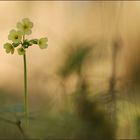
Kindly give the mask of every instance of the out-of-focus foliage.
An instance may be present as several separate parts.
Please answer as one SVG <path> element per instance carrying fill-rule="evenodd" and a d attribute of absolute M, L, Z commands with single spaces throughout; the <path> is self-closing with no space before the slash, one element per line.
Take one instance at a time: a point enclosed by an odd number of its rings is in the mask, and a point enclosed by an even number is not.
<path fill-rule="evenodd" d="M 68 45 L 68 49 L 69 47 L 67 54 L 68 54 L 66 58 L 65 59 L 64 65 L 61 67 L 60 71 L 60 75 L 64 76 L 64 77 L 69 75 L 75 72 L 79 72 L 81 69 L 83 64 L 89 55 L 89 54 L 92 50 L 94 46 L 88 46 L 84 43 L 85 44 L 77 44 L 79 45 L 75 44 L 75 45 L 71 47 L 71 45 Z"/>
<path fill-rule="evenodd" d="M 47 109 L 47 103 L 44 107 L 42 111 L 35 114 L 30 113 L 30 126 L 28 130 L 24 125 L 24 121 L 21 117 L 17 117 L 23 113 L 18 114 L 19 110 L 15 110 L 10 111 L 1 107 L 3 112 L 2 113 L 0 117 L 0 136 L 4 138 L 8 138 L 21 139 L 25 138 L 25 136 L 30 139 L 34 138 L 57 139 L 92 139 L 103 140 L 101 139 L 105 137 L 107 140 L 109 140 L 113 138 L 113 132 L 111 129 L 111 123 L 106 118 L 104 112 L 98 109 L 98 105 L 95 103 L 90 101 L 87 96 L 85 91 L 81 90 L 78 90 L 73 97 L 73 100 L 71 100 L 71 106 L 73 103 L 73 111 L 71 112 L 67 111 L 57 111 L 56 107 L 52 113 L 50 112 L 52 111 Z M 17 120 L 18 118 L 21 122 L 21 126 L 24 132 L 24 136 L 17 124 Z M 8 108 L 12 108 L 13 103 L 9 103 L 12 105 Z M 15 102 L 16 98 L 13 98 L 13 102 Z"/>
<path fill-rule="evenodd" d="M 95 100 L 91 100 L 88 96 L 88 86 L 85 80 L 83 80 L 79 88 L 76 92 L 74 96 L 75 96 L 75 108 L 76 113 L 80 119 L 81 119 L 87 123 L 86 125 L 87 127 L 87 132 L 85 132 L 85 139 L 95 139 L 99 140 L 103 139 L 110 140 L 114 138 L 115 136 L 114 130 L 112 124 L 112 123 L 107 116 L 108 116 L 107 113 L 106 113 L 100 108 L 99 107 L 98 102 L 97 104 Z"/>
<path fill-rule="evenodd" d="M 136 135 L 139 140 L 140 136 L 140 116 L 138 114 L 134 123 L 136 124 Z"/>
<path fill-rule="evenodd" d="M 140 82 L 140 61 L 135 59 L 135 60 L 131 65 L 131 67 L 128 74 L 128 79 L 127 77 L 128 81 L 129 86 L 133 87 L 137 87 L 138 89 Z"/>
<path fill-rule="evenodd" d="M 84 72 L 82 72 L 82 68 L 83 68 L 85 63 L 84 62 L 89 60 L 90 62 L 90 55 L 93 50 L 94 45 L 88 46 L 86 44 L 79 45 L 75 45 L 73 50 L 68 53 L 67 59 L 66 59 L 62 68 L 61 71 L 62 76 L 68 76 L 73 73 L 75 72 L 77 74 L 78 78 L 77 85 L 74 93 L 73 94 L 73 99 L 71 103 L 73 112 L 78 120 L 79 120 L 85 124 L 82 125 L 79 123 L 76 124 L 80 127 L 79 129 L 80 131 L 74 135 L 76 136 L 72 137 L 75 139 L 83 138 L 81 139 L 95 139 L 99 140 L 104 139 L 110 140 L 114 138 L 115 137 L 115 133 L 111 121 L 108 121 L 109 119 L 104 111 L 99 109 L 99 107 L 98 102 L 97 104 L 95 100 L 89 98 L 88 85 L 88 83 L 85 76 L 84 77 Z M 66 79 L 64 79 L 64 82 L 66 82 Z"/>

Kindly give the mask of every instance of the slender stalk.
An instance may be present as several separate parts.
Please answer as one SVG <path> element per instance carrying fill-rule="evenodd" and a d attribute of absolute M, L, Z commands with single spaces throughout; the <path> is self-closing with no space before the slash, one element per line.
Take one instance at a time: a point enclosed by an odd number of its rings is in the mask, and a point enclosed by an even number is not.
<path fill-rule="evenodd" d="M 24 104 L 25 114 L 25 118 L 27 124 L 28 121 L 28 101 L 27 88 L 27 70 L 26 57 L 26 52 L 23 56 L 24 66 Z"/>
<path fill-rule="evenodd" d="M 26 124 L 28 124 L 28 100 L 27 87 L 27 69 L 26 56 L 26 51 L 23 56 L 24 68 L 24 110 L 25 116 Z M 25 36 L 23 36 L 23 43 L 25 39 Z"/>

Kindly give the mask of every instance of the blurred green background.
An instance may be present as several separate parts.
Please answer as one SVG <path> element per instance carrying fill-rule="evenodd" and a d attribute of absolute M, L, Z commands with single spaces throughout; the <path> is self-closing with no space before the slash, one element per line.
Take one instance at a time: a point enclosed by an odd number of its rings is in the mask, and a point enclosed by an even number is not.
<path fill-rule="evenodd" d="M 115 139 L 136 139 L 140 138 L 140 106 L 139 102 L 140 94 L 140 54 L 139 56 L 140 48 L 140 1 L 0 1 L 0 29 L 1 33 L 0 41 L 1 45 L 0 58 L 0 133 L 0 139 L 8 138 L 15 139 L 63 139 L 67 140 L 82 139 L 88 140 L 92 139 L 100 140 L 104 139 L 108 140 Z M 16 55 L 7 55 L 2 45 L 8 40 L 7 35 L 11 29 L 15 28 L 16 23 L 25 17 L 29 18 L 34 24 L 33 33 L 30 38 L 48 37 L 48 48 L 42 51 L 38 47 L 34 46 L 27 50 L 28 78 L 29 108 L 30 112 L 29 116 L 29 127 L 26 129 L 23 113 L 23 59 L 16 53 Z"/>

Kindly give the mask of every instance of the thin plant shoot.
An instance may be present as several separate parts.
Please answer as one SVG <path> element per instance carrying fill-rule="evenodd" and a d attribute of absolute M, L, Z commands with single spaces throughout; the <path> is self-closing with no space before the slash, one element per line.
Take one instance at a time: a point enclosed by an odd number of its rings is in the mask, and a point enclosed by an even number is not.
<path fill-rule="evenodd" d="M 8 53 L 14 54 L 16 48 L 19 55 L 23 56 L 24 68 L 24 111 L 26 123 L 28 122 L 28 98 L 27 81 L 27 66 L 26 51 L 30 46 L 35 45 L 39 46 L 42 50 L 43 49 L 47 48 L 48 44 L 47 45 L 48 39 L 46 37 L 38 39 L 32 39 L 28 40 L 26 37 L 26 36 L 31 35 L 33 26 L 33 24 L 28 18 L 24 18 L 20 23 L 19 21 L 16 25 L 17 29 L 13 29 L 9 32 L 8 39 L 12 42 L 8 42 L 4 44 L 4 48 L 7 54 Z"/>

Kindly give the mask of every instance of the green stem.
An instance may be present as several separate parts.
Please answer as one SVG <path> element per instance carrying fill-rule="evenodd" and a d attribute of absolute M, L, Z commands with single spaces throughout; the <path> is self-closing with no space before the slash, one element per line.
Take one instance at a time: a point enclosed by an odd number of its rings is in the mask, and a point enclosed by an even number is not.
<path fill-rule="evenodd" d="M 28 101 L 27 88 L 27 70 L 26 57 L 26 52 L 23 56 L 24 64 L 24 104 L 25 114 L 25 118 L 27 124 L 28 121 Z"/>
<path fill-rule="evenodd" d="M 27 87 L 27 70 L 26 57 L 26 51 L 23 56 L 24 66 L 24 111 L 26 123 L 27 126 L 28 123 L 28 100 Z M 25 35 L 23 35 L 23 43 L 25 39 Z"/>

